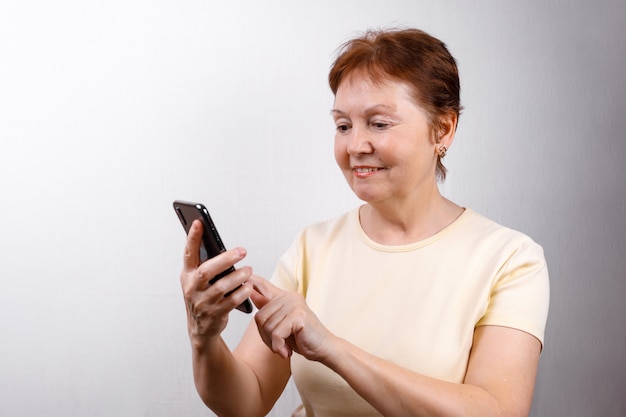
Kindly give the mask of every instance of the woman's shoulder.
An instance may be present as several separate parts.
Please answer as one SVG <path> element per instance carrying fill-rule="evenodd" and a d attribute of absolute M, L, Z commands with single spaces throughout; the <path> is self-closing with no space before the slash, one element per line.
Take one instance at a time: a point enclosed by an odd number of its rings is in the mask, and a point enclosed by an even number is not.
<path fill-rule="evenodd" d="M 353 233 L 358 226 L 358 208 L 355 208 L 331 218 L 320 221 L 309 225 L 302 229 L 299 235 L 299 240 L 310 241 L 317 241 L 322 240 L 326 241 L 340 236 L 343 237 L 350 234 L 345 232 L 353 231 Z"/>
<path fill-rule="evenodd" d="M 523 232 L 504 225 L 485 216 L 467 207 L 460 220 L 462 220 L 459 229 L 459 235 L 465 238 L 471 237 L 479 241 L 487 241 L 497 245 L 504 245 L 541 246 L 530 237 L 530 236 Z"/>

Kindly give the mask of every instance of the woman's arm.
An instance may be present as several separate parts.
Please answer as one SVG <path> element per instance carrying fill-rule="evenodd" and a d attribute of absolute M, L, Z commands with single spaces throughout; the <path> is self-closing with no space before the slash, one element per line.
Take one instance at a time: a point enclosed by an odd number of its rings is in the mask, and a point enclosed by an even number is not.
<path fill-rule="evenodd" d="M 214 339 L 209 343 L 205 343 L 202 347 L 196 346 L 192 347 L 192 361 L 196 388 L 203 402 L 219 416 L 265 416 L 269 412 L 284 389 L 290 375 L 289 361 L 281 358 L 270 350 L 261 342 L 256 326 L 251 323 L 237 348 L 232 353 L 221 337 Z"/>
<path fill-rule="evenodd" d="M 192 363 L 196 388 L 204 403 L 220 416 L 264 416 L 270 410 L 289 378 L 289 362 L 280 358 L 268 349 L 261 341 L 256 328 L 248 329 L 241 342 L 239 358 L 232 353 L 221 337 L 221 333 L 227 325 L 229 313 L 252 293 L 252 287 L 244 284 L 253 273 L 249 267 L 241 268 L 210 285 L 208 284 L 211 279 L 245 257 L 244 249 L 233 249 L 199 264 L 199 253 L 202 224 L 196 220 L 190 229 L 185 249 L 183 269 L 180 278 L 186 306 L 188 331 L 192 347 Z"/>
<path fill-rule="evenodd" d="M 257 326 L 264 342 L 274 351 L 286 358 L 294 351 L 311 360 L 319 361 L 335 371 L 361 396 L 385 416 L 478 416 L 482 417 L 499 416 L 527 416 L 530 407 L 541 346 L 536 338 L 527 333 L 509 328 L 494 326 L 482 326 L 475 330 L 474 339 L 464 383 L 452 383 L 421 375 L 369 354 L 352 344 L 330 333 L 319 321 L 306 305 L 303 298 L 297 294 L 287 293 L 253 276 L 250 281 L 257 291 L 252 294 L 252 299 L 261 310 L 256 315 Z"/>
<path fill-rule="evenodd" d="M 341 339 L 336 339 L 331 354 L 321 361 L 344 378 L 356 392 L 386 416 L 459 416 L 470 417 L 511 416 L 527 416 L 530 408 L 541 346 L 539 340 L 527 333 L 509 328 L 493 326 L 483 326 L 476 329 L 467 372 L 463 384 L 450 383 L 421 375 L 371 355 Z"/>

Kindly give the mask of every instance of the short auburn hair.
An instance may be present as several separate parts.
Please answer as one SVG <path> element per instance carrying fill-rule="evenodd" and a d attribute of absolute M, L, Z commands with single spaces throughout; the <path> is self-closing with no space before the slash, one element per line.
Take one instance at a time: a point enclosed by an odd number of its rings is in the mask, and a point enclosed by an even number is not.
<path fill-rule="evenodd" d="M 374 82 L 383 82 L 388 79 L 406 83 L 411 88 L 413 100 L 428 113 L 431 130 L 437 141 L 443 132 L 442 117 L 455 114 L 458 121 L 462 108 L 460 101 L 460 82 L 456 61 L 442 41 L 418 29 L 391 29 L 387 30 L 368 30 L 363 35 L 345 42 L 339 49 L 338 55 L 331 68 L 329 75 L 329 85 L 335 96 L 342 81 L 355 72 L 362 72 Z M 439 156 L 437 162 L 437 175 L 440 180 L 445 180 L 446 170 Z"/>

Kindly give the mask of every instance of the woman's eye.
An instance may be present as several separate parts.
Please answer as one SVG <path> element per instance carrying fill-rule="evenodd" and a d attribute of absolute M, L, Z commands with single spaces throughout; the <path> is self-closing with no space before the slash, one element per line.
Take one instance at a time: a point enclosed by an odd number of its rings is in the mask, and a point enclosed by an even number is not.
<path fill-rule="evenodd" d="M 340 124 L 336 126 L 337 131 L 341 133 L 344 133 L 348 131 L 349 127 L 347 124 Z"/>
<path fill-rule="evenodd" d="M 389 123 L 381 122 L 372 122 L 371 125 L 373 127 L 380 130 L 387 128 L 389 125 Z"/>

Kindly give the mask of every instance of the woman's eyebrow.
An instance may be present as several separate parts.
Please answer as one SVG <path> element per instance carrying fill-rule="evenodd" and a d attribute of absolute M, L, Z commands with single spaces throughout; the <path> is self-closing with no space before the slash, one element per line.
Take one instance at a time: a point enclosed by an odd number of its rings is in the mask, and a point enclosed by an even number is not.
<path fill-rule="evenodd" d="M 364 110 L 364 114 L 369 114 L 374 112 L 378 110 L 384 110 L 393 112 L 395 110 L 394 107 L 390 106 L 386 104 L 377 104 L 367 108 Z M 341 110 L 333 108 L 332 110 L 331 108 L 330 114 L 335 115 L 342 116 L 347 115 L 347 113 Z"/>

